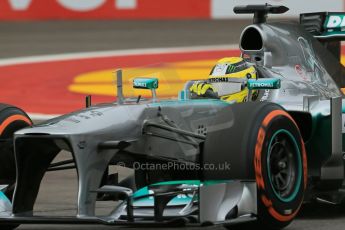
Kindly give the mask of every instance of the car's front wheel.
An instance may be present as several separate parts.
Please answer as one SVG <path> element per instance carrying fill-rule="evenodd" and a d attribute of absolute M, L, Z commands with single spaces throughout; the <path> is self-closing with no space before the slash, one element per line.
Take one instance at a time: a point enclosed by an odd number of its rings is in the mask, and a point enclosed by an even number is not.
<path fill-rule="evenodd" d="M 240 104 L 233 105 L 233 115 L 237 121 L 232 128 L 233 131 L 236 135 L 238 143 L 246 143 L 231 146 L 233 152 L 238 152 L 246 155 L 245 157 L 249 170 L 253 170 L 253 179 L 255 179 L 257 187 L 257 221 L 252 228 L 269 229 L 280 229 L 285 227 L 290 224 L 297 214 L 303 202 L 305 192 L 307 183 L 307 157 L 304 143 L 297 124 L 287 111 L 277 104 L 261 102 L 257 103 L 248 102 Z M 230 230 L 232 226 L 227 226 Z"/>
<path fill-rule="evenodd" d="M 288 225 L 294 218 L 298 212 L 303 201 L 305 191 L 307 182 L 307 162 L 306 153 L 303 141 L 297 125 L 289 114 L 283 110 L 272 110 L 264 116 L 259 127 L 254 150 L 254 164 L 257 187 L 258 211 L 258 222 L 267 229 L 279 229 Z"/>
<path fill-rule="evenodd" d="M 4 199 L 4 202 L 9 202 L 12 198 L 14 190 L 16 177 L 16 170 L 14 153 L 13 142 L 13 136 L 15 132 L 23 128 L 30 126 L 32 122 L 26 113 L 19 109 L 13 106 L 5 104 L 0 104 L 0 185 L 6 185 L 7 187 L 3 194 L 2 191 L 0 195 L 7 197 L 0 197 L 0 199 Z M 0 230 L 11 230 L 19 226 L 17 225 L 0 224 Z"/>

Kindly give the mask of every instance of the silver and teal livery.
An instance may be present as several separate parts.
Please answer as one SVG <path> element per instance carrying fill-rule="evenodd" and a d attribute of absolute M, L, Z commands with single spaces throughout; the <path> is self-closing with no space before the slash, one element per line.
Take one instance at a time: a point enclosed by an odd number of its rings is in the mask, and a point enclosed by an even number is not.
<path fill-rule="evenodd" d="M 201 226 L 221 224 L 226 226 L 254 220 L 261 228 L 280 229 L 288 225 L 298 213 L 303 202 L 320 201 L 331 203 L 338 203 L 345 198 L 342 187 L 344 181 L 345 105 L 341 88 L 345 87 L 344 67 L 340 63 L 340 41 L 344 39 L 343 29 L 345 23 L 344 14 L 322 13 L 303 14 L 299 23 L 266 22 L 267 14 L 277 14 L 287 12 L 287 7 L 266 5 L 235 6 L 234 12 L 241 14 L 254 14 L 254 23 L 244 28 L 240 40 L 240 50 L 249 65 L 255 67 L 257 79 L 249 79 L 239 86 L 248 88 L 248 101 L 241 103 L 225 102 L 217 98 L 192 98 L 188 89 L 194 81 L 188 82 L 175 100 L 159 100 L 156 94 L 158 79 L 134 76 L 133 87 L 151 90 L 153 99 L 124 98 L 122 90 L 122 72 L 118 70 L 118 100 L 114 102 L 89 106 L 84 109 L 49 120 L 37 125 L 17 130 L 12 137 L 0 142 L 1 147 L 10 149 L 15 156 L 0 162 L 0 169 L 10 162 L 16 164 L 16 173 L 0 175 L 0 181 L 6 184 L 0 187 L 0 228 L 10 230 L 24 223 L 58 224 L 67 223 L 150 226 L 196 225 Z M 77 214 L 72 218 L 44 216 L 36 216 L 33 209 L 43 177 L 47 171 L 75 169 L 78 176 Z M 121 181 L 115 180 L 116 174 L 109 174 L 109 166 L 125 163 L 126 167 L 134 169 L 134 173 Z M 112 212 L 106 216 L 96 216 L 96 201 L 117 201 Z M 148 164 L 159 165 L 176 165 L 180 168 L 157 169 L 151 170 L 133 167 Z M 71 152 L 71 160 L 51 163 L 61 151 Z M 6 195 L 14 192 L 11 203 Z M 0 103 L 0 108 L 11 107 Z M 5 116 L 0 109 L 0 120 Z M 250 95 L 255 91 L 257 98 Z M 15 183 L 15 191 L 11 190 Z"/>

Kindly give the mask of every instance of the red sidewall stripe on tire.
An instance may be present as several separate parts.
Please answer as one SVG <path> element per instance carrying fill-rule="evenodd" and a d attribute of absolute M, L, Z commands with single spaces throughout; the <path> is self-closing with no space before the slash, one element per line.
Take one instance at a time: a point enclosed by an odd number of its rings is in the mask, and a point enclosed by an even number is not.
<path fill-rule="evenodd" d="M 290 115 L 286 112 L 282 110 L 274 110 L 269 113 L 264 119 L 258 133 L 255 149 L 254 163 L 256 180 L 258 189 L 266 190 L 265 189 L 264 179 L 262 173 L 261 154 L 266 132 L 265 130 L 272 119 L 278 116 L 284 116 L 290 119 L 294 123 L 296 127 L 298 127 L 296 123 Z M 297 214 L 302 204 L 300 204 L 296 211 L 288 215 L 283 215 L 277 212 L 274 208 L 271 200 L 264 195 L 263 194 L 260 198 L 265 206 L 267 207 L 270 215 L 279 221 L 284 222 L 292 220 Z M 302 156 L 303 160 L 304 180 L 304 189 L 306 189 L 307 183 L 307 159 L 305 147 L 303 140 L 301 139 Z"/>
<path fill-rule="evenodd" d="M 3 121 L 0 125 L 0 135 L 2 135 L 2 134 L 7 127 L 12 123 L 19 120 L 22 121 L 23 121 L 29 124 L 30 125 L 32 125 L 32 123 L 30 119 L 22 115 L 17 115 L 19 114 L 10 116 Z"/>

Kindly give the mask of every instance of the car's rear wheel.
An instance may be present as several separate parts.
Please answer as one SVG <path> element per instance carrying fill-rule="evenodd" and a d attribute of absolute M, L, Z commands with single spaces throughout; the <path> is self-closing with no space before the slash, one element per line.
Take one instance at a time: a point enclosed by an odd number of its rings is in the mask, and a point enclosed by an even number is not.
<path fill-rule="evenodd" d="M 26 113 L 20 109 L 10 105 L 4 104 L 0 104 L 0 185 L 9 185 L 4 193 L 10 201 L 13 195 L 15 185 L 16 175 L 16 171 L 14 154 L 13 143 L 13 134 L 17 131 L 23 128 L 30 126 L 32 122 Z M 17 225 L 4 225 L 0 223 L 0 230 L 11 230 L 19 226 Z"/>

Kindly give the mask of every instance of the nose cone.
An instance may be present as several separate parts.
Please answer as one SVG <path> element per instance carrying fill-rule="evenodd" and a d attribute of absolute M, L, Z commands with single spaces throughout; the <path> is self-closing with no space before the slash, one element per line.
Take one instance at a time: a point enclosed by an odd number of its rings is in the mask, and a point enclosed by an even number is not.
<path fill-rule="evenodd" d="M 116 132 L 133 129 L 140 122 L 140 118 L 145 110 L 146 105 L 128 105 L 118 106 L 110 104 L 110 105 L 98 107 L 93 107 L 75 112 L 55 118 L 29 128 L 23 129 L 16 132 L 17 135 L 34 134 L 64 135 L 87 134 L 93 134 L 111 132 L 118 131 Z"/>

